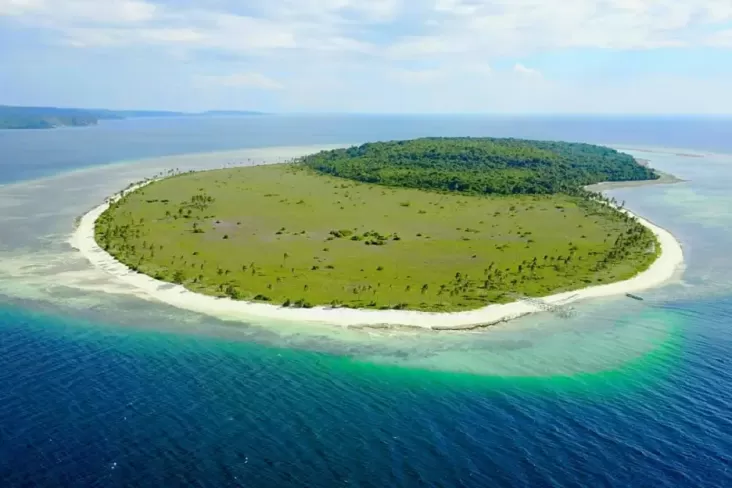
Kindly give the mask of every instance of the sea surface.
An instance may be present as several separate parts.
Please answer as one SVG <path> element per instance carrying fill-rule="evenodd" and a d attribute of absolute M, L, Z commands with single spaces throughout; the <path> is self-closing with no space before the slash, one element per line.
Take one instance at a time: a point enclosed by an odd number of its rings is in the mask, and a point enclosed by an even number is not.
<path fill-rule="evenodd" d="M 52 486 L 371 487 L 413 486 L 732 487 L 732 127 L 732 118 L 495 118 L 471 116 L 266 116 L 237 118 L 144 119 L 106 122 L 94 127 L 36 131 L 0 131 L 0 487 Z M 652 166 L 685 180 L 681 183 L 611 190 L 611 195 L 676 235 L 683 245 L 687 265 L 672 284 L 644 293 L 642 302 L 620 297 L 576 303 L 571 319 L 545 313 L 476 332 L 355 331 L 326 326 L 255 321 L 240 323 L 178 310 L 156 302 L 90 266 L 67 242 L 76 218 L 133 181 L 176 167 L 182 170 L 281 161 L 318 148 L 376 140 L 459 135 L 558 139 L 609 144 L 648 160 Z"/>

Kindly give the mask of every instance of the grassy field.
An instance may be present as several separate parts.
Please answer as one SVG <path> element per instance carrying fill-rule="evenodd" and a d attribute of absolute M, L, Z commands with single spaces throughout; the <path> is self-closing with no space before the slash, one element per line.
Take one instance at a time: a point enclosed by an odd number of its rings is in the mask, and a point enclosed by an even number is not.
<path fill-rule="evenodd" d="M 157 181 L 121 199 L 102 215 L 95 227 L 99 244 L 124 263 L 144 273 L 207 294 L 293 306 L 333 305 L 360 308 L 397 308 L 436 311 L 464 310 L 514 300 L 514 293 L 537 296 L 626 279 L 649 266 L 656 256 L 655 238 L 647 229 L 604 204 L 563 195 L 480 197 L 377 186 L 313 174 L 308 170 L 294 165 L 273 165 L 185 174 Z"/>

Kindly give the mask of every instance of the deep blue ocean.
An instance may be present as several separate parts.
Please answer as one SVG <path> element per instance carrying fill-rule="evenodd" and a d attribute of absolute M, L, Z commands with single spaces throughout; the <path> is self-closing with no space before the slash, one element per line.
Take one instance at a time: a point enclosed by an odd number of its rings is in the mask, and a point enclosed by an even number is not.
<path fill-rule="evenodd" d="M 670 118 L 494 118 L 471 116 L 266 116 L 245 118 L 148 119 L 107 122 L 95 127 L 34 131 L 0 131 L 0 487 L 61 486 L 422 487 L 554 486 L 559 487 L 732 487 L 732 154 L 732 119 Z M 66 242 L 77 217 L 133 180 L 172 168 L 203 168 L 244 161 L 273 161 L 328 145 L 439 135 L 504 136 L 593 142 L 613 145 L 651 161 L 651 165 L 686 180 L 676 184 L 612 190 L 612 195 L 676 235 L 684 247 L 686 267 L 671 285 L 644 293 L 644 303 L 620 297 L 580 303 L 573 317 L 565 320 L 547 313 L 476 332 L 454 333 L 343 330 L 332 327 L 260 322 L 239 323 L 178 310 L 153 301 L 91 266 Z"/>

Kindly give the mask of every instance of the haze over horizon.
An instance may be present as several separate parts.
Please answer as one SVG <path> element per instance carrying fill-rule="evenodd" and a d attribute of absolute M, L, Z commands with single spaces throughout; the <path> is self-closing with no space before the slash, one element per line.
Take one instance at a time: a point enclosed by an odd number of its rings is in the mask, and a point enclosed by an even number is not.
<path fill-rule="evenodd" d="M 0 61 L 13 69 L 0 70 L 1 104 L 120 109 L 148 109 L 196 112 L 210 110 L 254 110 L 268 112 L 292 112 L 561 114 L 732 114 L 728 87 L 732 85 L 732 2 L 725 0 L 427 0 L 272 0 L 268 2 L 141 0 L 0 0 Z"/>

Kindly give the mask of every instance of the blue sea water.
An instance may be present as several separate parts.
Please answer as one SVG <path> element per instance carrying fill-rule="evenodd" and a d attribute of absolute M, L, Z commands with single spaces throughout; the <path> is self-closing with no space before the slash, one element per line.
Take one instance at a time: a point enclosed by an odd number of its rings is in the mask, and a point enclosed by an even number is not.
<path fill-rule="evenodd" d="M 732 486 L 732 232 L 732 154 L 732 121 L 721 119 L 637 119 L 348 116 L 274 116 L 246 118 L 128 120 L 87 128 L 46 131 L 0 131 L 0 353 L 0 486 L 618 486 Z M 688 181 L 674 185 L 614 190 L 611 194 L 680 237 L 687 263 L 679 282 L 647 293 L 642 304 L 622 297 L 581 303 L 570 320 L 544 314 L 485 330 L 467 333 L 365 332 L 295 324 L 237 323 L 177 310 L 149 300 L 88 265 L 66 242 L 75 218 L 130 181 L 172 167 L 204 167 L 242 160 L 269 160 L 293 154 L 291 149 L 255 149 L 276 146 L 318 146 L 426 135 L 491 135 L 600 142 L 627 148 L 653 165 Z"/>

